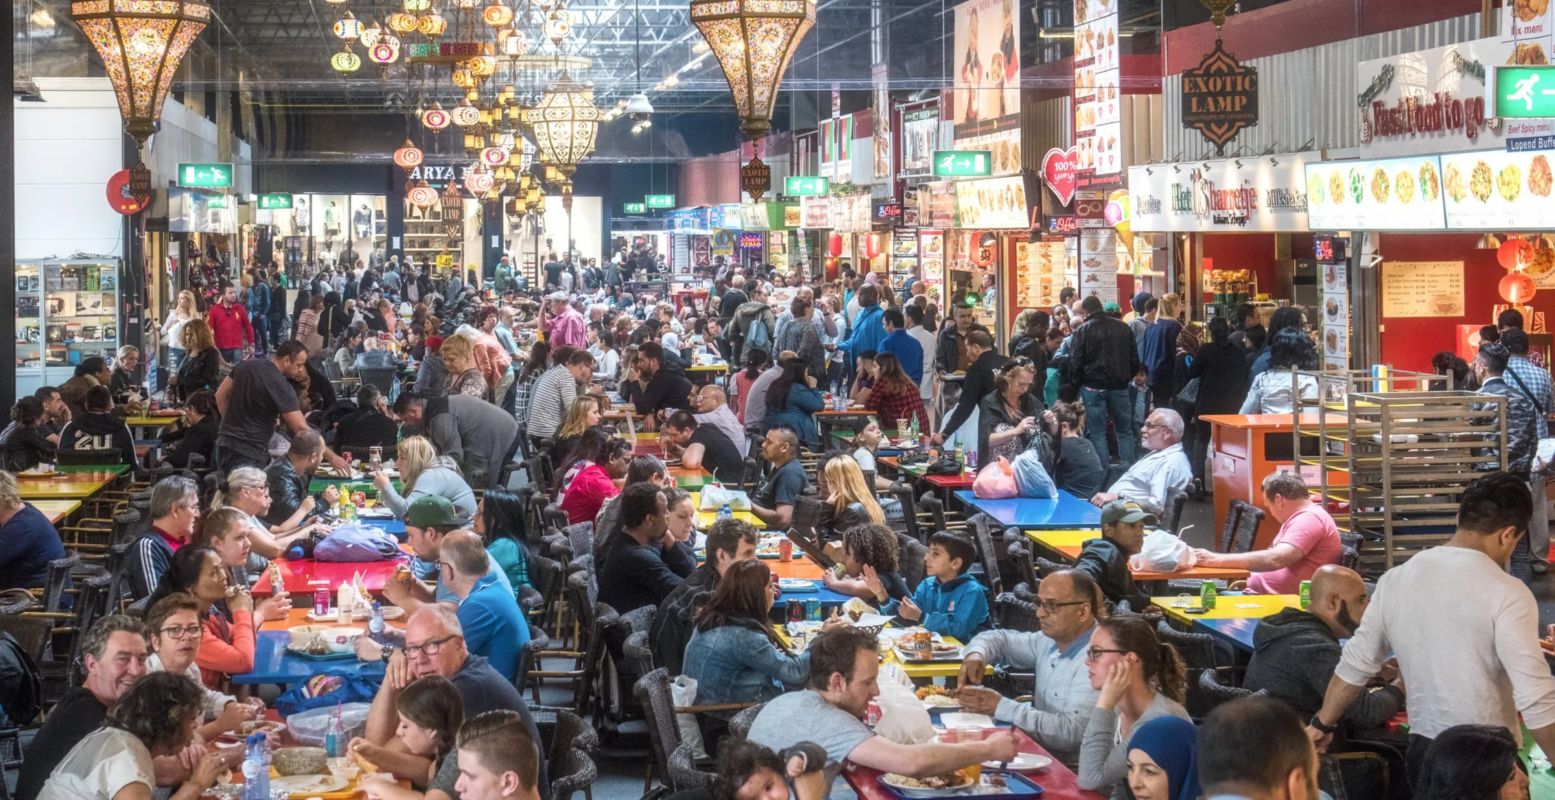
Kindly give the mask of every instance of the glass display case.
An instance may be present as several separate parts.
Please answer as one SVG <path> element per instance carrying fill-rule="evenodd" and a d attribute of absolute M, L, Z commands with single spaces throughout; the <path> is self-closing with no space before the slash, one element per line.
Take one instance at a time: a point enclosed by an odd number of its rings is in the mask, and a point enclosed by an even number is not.
<path fill-rule="evenodd" d="M 39 385 L 56 385 L 70 378 L 81 360 L 92 355 L 111 357 L 118 347 L 120 330 L 118 280 L 119 263 L 117 259 L 61 259 L 18 263 L 16 272 L 17 308 L 16 322 L 18 391 L 29 391 Z"/>

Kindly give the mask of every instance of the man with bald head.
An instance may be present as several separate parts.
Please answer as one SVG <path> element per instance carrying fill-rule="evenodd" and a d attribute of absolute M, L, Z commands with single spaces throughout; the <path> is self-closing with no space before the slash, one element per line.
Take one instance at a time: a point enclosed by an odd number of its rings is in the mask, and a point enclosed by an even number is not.
<path fill-rule="evenodd" d="M 749 440 L 738 417 L 730 407 L 727 393 L 723 388 L 710 382 L 699 389 L 694 400 L 695 411 L 694 416 L 698 424 L 711 425 L 724 433 L 735 446 L 742 457 L 748 454 Z"/>
<path fill-rule="evenodd" d="M 1288 609 L 1260 621 L 1254 633 L 1254 650 L 1243 685 L 1253 691 L 1263 690 L 1294 708 L 1305 719 L 1320 709 L 1324 695 L 1341 656 L 1340 640 L 1353 636 L 1370 599 L 1361 575 L 1351 569 L 1334 564 L 1318 568 L 1311 578 L 1310 609 Z M 1404 683 L 1396 677 L 1396 668 L 1384 671 L 1393 682 L 1370 691 L 1348 709 L 1342 720 L 1354 732 L 1381 726 L 1405 705 Z"/>
<path fill-rule="evenodd" d="M 1226 554 L 1195 548 L 1198 564 L 1202 566 L 1240 568 L 1253 572 L 1247 583 L 1248 592 L 1263 594 L 1297 594 L 1302 581 L 1308 580 L 1322 565 L 1338 563 L 1342 553 L 1342 546 L 1335 522 L 1324 508 L 1311 500 L 1309 490 L 1301 476 L 1293 471 L 1278 470 L 1264 478 L 1262 489 L 1267 506 L 1274 518 L 1282 524 L 1269 548 L 1246 553 Z"/>
<path fill-rule="evenodd" d="M 518 712 L 535 741 L 539 741 L 538 732 L 528 708 L 509 677 L 497 672 L 486 658 L 471 653 L 466 645 L 465 632 L 455 612 L 444 604 L 428 604 L 410 615 L 404 630 L 404 647 L 385 650 L 383 657 L 387 663 L 383 681 L 371 704 L 364 735 L 351 741 L 348 749 L 363 756 L 383 770 L 400 775 L 427 775 L 433 762 L 411 752 L 397 734 L 398 723 L 397 698 L 412 681 L 435 674 L 449 680 L 461 696 L 467 719 L 488 711 L 503 710 Z M 453 787 L 458 778 L 457 760 L 449 757 L 442 762 L 425 795 L 430 800 L 446 800 L 459 796 Z M 542 798 L 550 798 L 545 760 L 541 754 L 539 786 Z"/>

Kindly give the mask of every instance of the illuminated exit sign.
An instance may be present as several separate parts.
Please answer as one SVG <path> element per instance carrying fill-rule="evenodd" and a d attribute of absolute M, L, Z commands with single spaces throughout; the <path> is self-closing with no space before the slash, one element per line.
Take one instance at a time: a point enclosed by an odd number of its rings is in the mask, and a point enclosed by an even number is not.
<path fill-rule="evenodd" d="M 933 153 L 933 172 L 936 177 L 985 177 L 991 175 L 992 167 L 990 150 L 938 150 Z"/>
<path fill-rule="evenodd" d="M 785 194 L 790 197 L 823 196 L 827 195 L 829 191 L 829 178 L 815 176 L 790 176 L 785 179 Z"/>

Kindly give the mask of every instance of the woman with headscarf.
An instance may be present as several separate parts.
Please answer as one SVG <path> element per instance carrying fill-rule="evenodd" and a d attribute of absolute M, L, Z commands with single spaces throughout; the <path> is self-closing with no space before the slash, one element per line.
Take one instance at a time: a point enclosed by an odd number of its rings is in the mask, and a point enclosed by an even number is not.
<path fill-rule="evenodd" d="M 1198 776 L 1196 758 L 1196 729 L 1190 721 L 1172 717 L 1158 717 L 1142 724 L 1135 731 L 1129 742 L 1127 784 L 1134 800 L 1197 800 L 1202 793 Z"/>

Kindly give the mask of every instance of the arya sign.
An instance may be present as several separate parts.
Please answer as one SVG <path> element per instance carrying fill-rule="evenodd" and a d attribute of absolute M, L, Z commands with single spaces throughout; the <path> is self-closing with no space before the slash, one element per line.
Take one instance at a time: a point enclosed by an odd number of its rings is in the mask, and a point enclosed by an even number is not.
<path fill-rule="evenodd" d="M 1245 128 L 1258 125 L 1258 74 L 1255 68 L 1244 65 L 1224 49 L 1218 37 L 1214 49 L 1194 68 L 1186 70 L 1182 77 L 1182 118 L 1185 126 L 1197 130 L 1222 153 L 1225 146 Z"/>

